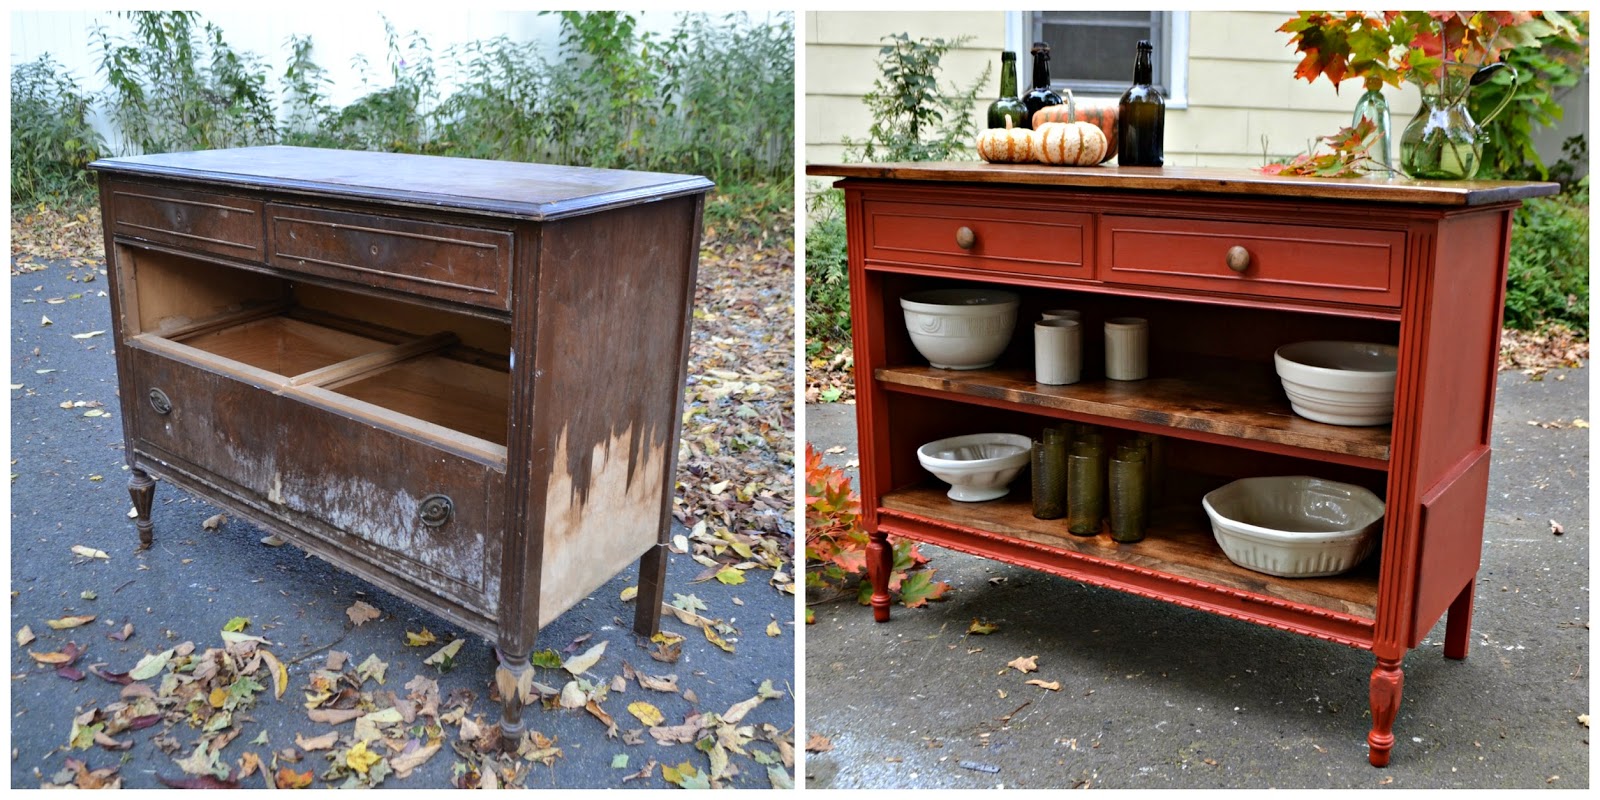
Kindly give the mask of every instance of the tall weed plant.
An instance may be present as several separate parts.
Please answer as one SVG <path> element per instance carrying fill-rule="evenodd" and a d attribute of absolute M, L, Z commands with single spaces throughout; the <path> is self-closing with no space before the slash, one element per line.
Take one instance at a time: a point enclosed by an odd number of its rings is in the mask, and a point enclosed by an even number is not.
<path fill-rule="evenodd" d="M 290 37 L 288 66 L 274 82 L 259 57 L 230 48 L 221 30 L 193 12 L 127 12 L 135 31 L 124 39 L 100 28 L 93 33 L 108 88 L 102 100 L 127 151 L 149 153 L 277 143 L 702 174 L 720 186 L 706 214 L 713 227 L 792 237 L 794 89 L 793 19 L 788 13 L 757 21 L 744 14 L 680 14 L 670 34 L 645 32 L 627 12 L 552 12 L 560 23 L 560 47 L 554 54 L 500 36 L 435 53 L 422 33 L 401 34 L 385 19 L 387 47 L 381 63 L 355 62 L 363 94 L 342 108 L 329 101 L 332 86 L 309 37 Z"/>
<path fill-rule="evenodd" d="M 34 61 L 13 68 L 11 79 L 11 195 L 13 207 L 47 205 L 74 207 L 87 203 L 92 197 L 94 182 L 85 165 L 100 157 L 104 149 L 103 139 L 88 122 L 91 100 L 71 75 L 47 53 Z"/>

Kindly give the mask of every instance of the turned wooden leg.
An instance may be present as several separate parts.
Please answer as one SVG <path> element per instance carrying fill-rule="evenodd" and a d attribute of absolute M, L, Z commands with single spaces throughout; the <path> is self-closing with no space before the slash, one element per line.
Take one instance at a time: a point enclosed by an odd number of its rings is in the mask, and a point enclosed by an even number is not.
<path fill-rule="evenodd" d="M 1475 579 L 1469 581 L 1447 611 L 1447 620 L 1444 644 L 1444 657 L 1460 660 L 1467 657 L 1469 647 L 1475 588 Z"/>
<path fill-rule="evenodd" d="M 652 636 L 659 632 L 665 588 L 665 578 L 669 552 L 666 543 L 658 543 L 644 554 L 639 563 L 639 581 L 634 628 L 635 633 L 642 636 Z"/>
<path fill-rule="evenodd" d="M 151 516 L 155 490 L 155 482 L 147 472 L 133 467 L 128 489 L 136 512 L 136 524 L 140 541 L 140 549 L 149 548 L 153 542 L 153 522 Z"/>
<path fill-rule="evenodd" d="M 866 560 L 868 573 L 874 591 L 870 600 L 876 622 L 887 622 L 890 618 L 890 605 L 889 584 L 892 567 L 893 549 L 888 545 L 886 532 L 875 531 L 870 534 Z"/>
<path fill-rule="evenodd" d="M 499 666 L 495 674 L 496 686 L 501 698 L 502 712 L 500 746 L 505 752 L 515 752 L 520 745 L 525 726 L 522 716 L 523 709 L 533 698 L 533 670 L 529 660 L 529 651 L 509 653 L 500 648 L 495 648 Z"/>
<path fill-rule="evenodd" d="M 1394 741 L 1393 726 L 1400 704 L 1403 684 L 1403 675 L 1400 658 L 1391 659 L 1379 657 L 1370 678 L 1370 699 L 1373 727 L 1368 737 L 1369 745 L 1369 761 L 1374 766 L 1383 767 L 1388 765 Z"/>

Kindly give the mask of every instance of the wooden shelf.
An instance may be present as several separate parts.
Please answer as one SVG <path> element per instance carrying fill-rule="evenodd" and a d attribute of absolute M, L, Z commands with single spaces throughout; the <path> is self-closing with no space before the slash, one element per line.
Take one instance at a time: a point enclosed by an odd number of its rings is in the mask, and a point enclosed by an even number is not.
<path fill-rule="evenodd" d="M 1391 437 L 1391 426 L 1351 427 L 1323 424 L 1297 416 L 1290 408 L 1275 375 L 1235 364 L 1227 368 L 1199 369 L 1177 377 L 1154 377 L 1138 381 L 1087 380 L 1062 387 L 1035 383 L 1031 369 L 948 370 L 925 366 L 901 366 L 876 369 L 873 374 L 886 390 L 970 400 L 1030 413 L 1045 409 L 1170 429 L 1170 435 L 1204 440 L 1233 439 L 1238 446 L 1250 447 L 1253 442 L 1278 446 L 1251 448 L 1283 452 L 1284 447 L 1308 451 L 1307 456 L 1333 455 L 1338 462 L 1375 469 L 1387 469 Z M 1184 437 L 1185 430 L 1201 435 Z"/>
<path fill-rule="evenodd" d="M 1208 521 L 1198 503 L 1156 510 L 1145 540 L 1131 544 L 1115 543 L 1106 532 L 1089 538 L 1068 534 L 1065 519 L 1041 520 L 1034 517 L 1026 489 L 1014 488 L 1009 496 L 989 502 L 963 503 L 948 499 L 944 484 L 918 486 L 885 494 L 880 504 L 884 510 L 912 514 L 967 528 L 1121 564 L 1299 605 L 1373 621 L 1378 597 L 1378 560 L 1376 553 L 1350 573 L 1324 578 L 1279 578 L 1239 567 L 1230 561 L 1215 542 Z"/>

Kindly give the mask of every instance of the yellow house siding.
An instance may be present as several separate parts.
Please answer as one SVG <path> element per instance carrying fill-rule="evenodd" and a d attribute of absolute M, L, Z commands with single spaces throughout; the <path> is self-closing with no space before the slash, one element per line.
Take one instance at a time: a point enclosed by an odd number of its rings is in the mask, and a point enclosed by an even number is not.
<path fill-rule="evenodd" d="M 979 90 L 979 101 L 970 112 L 977 117 L 999 92 L 999 52 L 1003 49 L 1004 15 L 996 12 L 839 12 L 815 11 L 806 13 L 805 92 L 806 96 L 805 157 L 808 162 L 821 163 L 840 160 L 843 155 L 842 139 L 864 140 L 872 121 L 862 99 L 879 77 L 876 61 L 885 36 L 898 33 L 950 40 L 966 35 L 974 38 L 947 54 L 942 61 L 942 84 L 967 88 L 989 65 L 991 72 L 987 85 Z"/>
<path fill-rule="evenodd" d="M 1167 110 L 1166 152 L 1169 164 L 1187 166 L 1259 166 L 1262 162 L 1262 138 L 1266 137 L 1268 158 L 1280 158 L 1303 151 L 1315 137 L 1331 134 L 1348 123 L 1363 88 L 1357 80 L 1344 81 L 1337 94 L 1325 77 L 1310 85 L 1293 77 L 1298 58 L 1278 28 L 1293 12 L 1193 12 L 1189 13 L 1187 107 Z M 817 163 L 841 158 L 841 138 L 863 139 L 871 120 L 860 100 L 878 76 L 874 61 L 883 36 L 893 33 L 950 38 L 970 34 L 976 38 L 945 58 L 944 79 L 966 86 L 988 65 L 993 65 L 990 79 L 972 113 L 979 114 L 999 92 L 998 53 L 1004 46 L 1005 12 L 808 12 L 806 86 L 807 106 L 806 159 Z M 1394 139 L 1418 108 L 1417 92 L 1386 88 L 1391 110 Z M 1019 58 L 1019 81 L 1027 84 L 1027 57 Z"/>

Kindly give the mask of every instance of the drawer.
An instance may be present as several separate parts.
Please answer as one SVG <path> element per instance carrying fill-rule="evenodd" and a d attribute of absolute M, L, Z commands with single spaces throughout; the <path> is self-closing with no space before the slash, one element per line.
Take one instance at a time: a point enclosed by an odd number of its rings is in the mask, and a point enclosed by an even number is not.
<path fill-rule="evenodd" d="M 1405 242 L 1405 233 L 1315 226 L 1104 215 L 1100 221 L 1099 277 L 1103 282 L 1245 295 L 1399 307 Z M 1241 246 L 1248 254 L 1248 260 L 1238 272 L 1229 266 L 1229 250 Z"/>
<path fill-rule="evenodd" d="M 267 499 L 289 511 L 318 520 L 350 537 L 343 545 L 363 559 L 384 566 L 386 571 L 431 594 L 447 596 L 472 608 L 492 611 L 497 601 L 505 487 L 505 472 L 373 425 L 338 410 L 313 405 L 301 397 L 285 395 L 273 397 L 283 420 L 282 441 L 274 483 L 268 487 Z"/>
<path fill-rule="evenodd" d="M 279 204 L 268 205 L 270 250 L 269 262 L 278 267 L 404 292 L 501 310 L 509 310 L 513 236 L 508 231 Z"/>
<path fill-rule="evenodd" d="M 162 456 L 193 465 L 254 492 L 269 486 L 275 472 L 280 423 L 273 417 L 270 391 L 236 378 L 175 360 L 127 343 L 124 368 L 132 370 L 132 397 L 123 398 L 133 440 L 154 447 Z"/>
<path fill-rule="evenodd" d="M 154 185 L 111 182 L 109 186 L 113 233 L 158 243 L 240 259 L 255 261 L 263 260 L 264 223 L 262 203 L 251 199 Z"/>
<path fill-rule="evenodd" d="M 1088 254 L 1092 215 L 1023 207 L 1008 208 L 989 204 L 948 204 L 878 200 L 864 202 L 866 258 L 870 261 L 972 268 L 1012 273 L 1085 279 L 1093 277 Z M 963 237 L 962 228 L 971 232 L 970 240 Z"/>

